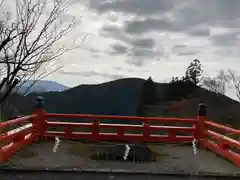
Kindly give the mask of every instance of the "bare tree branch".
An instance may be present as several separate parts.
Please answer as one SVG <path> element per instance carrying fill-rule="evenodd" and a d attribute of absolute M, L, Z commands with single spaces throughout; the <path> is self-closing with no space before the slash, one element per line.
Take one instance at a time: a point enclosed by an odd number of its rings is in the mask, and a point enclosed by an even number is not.
<path fill-rule="evenodd" d="M 240 79 L 238 78 L 237 77 L 233 70 L 230 70 L 229 68 L 228 72 L 230 76 L 232 82 L 236 95 L 238 99 L 239 101 L 240 99 Z"/>
<path fill-rule="evenodd" d="M 205 78 L 204 77 L 203 83 L 204 87 L 218 94 L 223 94 L 223 96 L 226 92 L 226 86 L 229 85 L 227 86 L 231 85 L 231 88 L 233 88 L 236 94 L 237 99 L 240 101 L 240 78 L 238 78 L 234 71 L 230 69 L 227 70 L 229 71 L 225 71 L 221 70 L 217 76 L 212 78 L 209 77 Z"/>
<path fill-rule="evenodd" d="M 70 50 L 77 49 L 79 45 L 75 47 L 61 47 L 57 48 L 57 43 L 75 27 L 74 18 L 68 24 L 61 21 L 61 17 L 69 6 L 62 0 L 16 0 L 16 17 L 10 16 L 5 16 L 7 17 L 4 21 L 0 21 L 0 75 L 6 78 L 0 82 L 0 91 L 4 85 L 7 85 L 6 91 L 0 93 L 0 103 L 7 98 L 15 86 L 17 80 L 21 82 L 18 87 L 22 84 L 23 80 L 29 79 L 39 72 L 38 80 L 58 70 L 61 66 L 56 68 L 50 72 L 44 72 L 44 65 L 48 64 Z M 0 8 L 4 10 L 4 7 Z M 11 14 L 10 12 L 5 14 Z"/>

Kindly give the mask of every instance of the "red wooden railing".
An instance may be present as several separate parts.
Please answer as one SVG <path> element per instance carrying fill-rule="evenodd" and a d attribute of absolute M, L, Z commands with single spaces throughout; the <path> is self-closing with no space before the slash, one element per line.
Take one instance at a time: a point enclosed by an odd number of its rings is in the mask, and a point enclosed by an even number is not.
<path fill-rule="evenodd" d="M 191 142 L 194 137 L 193 135 L 196 129 L 192 127 L 182 127 L 166 126 L 162 126 L 150 125 L 150 121 L 161 122 L 183 122 L 187 123 L 196 124 L 196 119 L 165 118 L 146 118 L 142 117 L 122 116 L 98 115 L 76 114 L 46 114 L 46 118 L 75 118 L 88 119 L 89 123 L 80 123 L 58 122 L 47 122 L 45 127 L 53 127 L 60 126 L 64 127 L 64 132 L 50 131 L 45 131 L 44 136 L 59 136 L 72 139 L 81 139 L 101 141 L 105 140 L 110 141 L 130 141 L 134 142 L 138 141 L 145 142 Z M 125 120 L 126 124 L 118 124 L 100 123 L 100 120 L 112 120 L 114 123 L 114 120 L 120 120 L 124 123 Z M 91 129 L 90 132 L 72 132 L 73 127 L 78 128 L 87 128 Z M 164 130 L 167 131 L 169 135 L 161 135 L 151 134 L 154 130 L 160 132 Z M 137 121 L 142 122 L 142 125 L 127 124 L 126 120 Z M 180 131 L 181 132 L 189 133 L 189 136 L 177 136 L 176 133 Z M 101 132 L 102 129 L 111 129 L 116 131 L 112 133 Z M 126 130 L 139 130 L 141 133 L 125 133 Z"/>
<path fill-rule="evenodd" d="M 56 136 L 70 139 L 74 139 L 98 141 L 114 141 L 137 142 L 166 142 L 170 143 L 177 142 L 191 142 L 195 139 L 200 142 L 200 147 L 209 149 L 231 161 L 239 167 L 240 167 L 240 141 L 226 136 L 226 132 L 238 136 L 240 135 L 240 130 L 228 127 L 209 121 L 206 115 L 206 106 L 200 104 L 197 118 L 174 118 L 152 117 L 117 116 L 103 115 L 77 114 L 54 114 L 46 113 L 42 107 L 42 99 L 38 99 L 37 108 L 33 111 L 33 115 L 20 118 L 0 123 L 1 132 L 6 128 L 14 124 L 18 124 L 20 125 L 24 122 L 29 121 L 29 123 L 16 129 L 1 133 L 0 138 L 0 162 L 6 161 L 18 150 L 28 144 L 30 144 L 42 137 L 54 137 Z M 79 123 L 48 121 L 51 119 L 63 119 L 61 118 L 81 119 Z M 190 124 L 187 126 L 170 126 L 156 125 L 157 122 L 177 123 Z M 113 122 L 117 120 L 123 122 L 120 124 L 116 124 L 102 123 L 101 120 L 110 120 Z M 112 129 L 111 133 L 103 132 L 102 129 Z M 129 124 L 129 120 L 139 122 L 137 126 L 136 123 Z M 188 135 L 177 135 L 178 132 L 183 132 Z M 56 127 L 60 127 L 64 129 L 63 131 L 57 130 Z M 167 131 L 167 134 L 158 134 L 163 131 Z M 139 131 L 137 133 L 133 133 L 134 129 Z M 56 130 L 49 130 L 54 126 Z M 87 127 L 90 131 L 85 131 Z M 130 133 L 126 131 L 133 131 Z"/>

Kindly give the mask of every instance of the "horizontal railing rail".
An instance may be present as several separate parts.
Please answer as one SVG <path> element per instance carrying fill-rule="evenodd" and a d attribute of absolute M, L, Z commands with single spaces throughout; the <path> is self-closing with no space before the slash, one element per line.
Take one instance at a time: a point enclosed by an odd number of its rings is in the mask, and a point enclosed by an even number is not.
<path fill-rule="evenodd" d="M 108 115 L 102 115 L 84 114 L 62 114 L 50 113 L 46 113 L 46 117 L 49 118 L 82 118 L 93 119 L 110 120 L 130 120 L 143 121 L 167 122 L 182 122 L 196 124 L 196 119 L 192 118 L 175 118 L 157 117 L 146 117 L 128 116 Z"/>
<path fill-rule="evenodd" d="M 27 124 L 18 128 L 11 130 L 0 135 L 0 162 L 2 162 L 6 161 L 18 150 L 24 147 L 25 145 L 30 144 L 35 140 L 36 140 L 36 136 L 32 133 L 32 124 L 30 123 L 28 124 Z"/>
<path fill-rule="evenodd" d="M 20 125 L 24 122 L 29 121 L 32 123 L 26 125 L 22 128 L 19 128 L 6 132 L 1 131 L 0 140 L 0 162 L 8 160 L 16 151 L 42 137 L 54 137 L 58 136 L 71 139 L 102 141 L 155 142 L 191 142 L 194 140 L 200 141 L 200 148 L 207 148 L 231 161 L 235 164 L 240 167 L 240 152 L 234 149 L 240 149 L 240 143 L 238 139 L 237 140 L 227 136 L 226 134 L 222 134 L 222 131 L 236 135 L 240 135 L 240 130 L 225 126 L 212 122 L 207 119 L 207 114 L 206 105 L 203 104 L 199 105 L 199 109 L 196 118 L 177 118 L 155 117 L 141 117 L 129 116 L 107 115 L 77 114 L 66 114 L 46 113 L 43 108 L 43 98 L 37 98 L 36 108 L 32 115 L 0 123 L 0 130 L 16 124 Z M 78 122 L 57 122 L 56 119 L 78 119 Z M 109 122 L 105 124 L 104 120 L 109 120 Z M 105 129 L 110 130 L 110 132 L 106 132 Z M 58 130 L 59 126 L 63 130 Z M 190 126 L 185 125 L 188 122 Z M 179 135 L 180 133 L 184 133 L 184 135 Z M 139 122 L 137 124 L 133 122 Z M 173 126 L 170 126 L 171 122 Z M 54 119 L 54 121 L 49 120 Z M 169 125 L 164 125 L 165 123 Z"/>
<path fill-rule="evenodd" d="M 80 123 L 58 122 L 46 122 L 47 128 L 56 127 L 64 127 L 64 132 L 52 131 L 46 131 L 43 136 L 61 136 L 66 138 L 77 139 L 105 140 L 124 141 L 133 141 L 156 142 L 190 142 L 194 139 L 193 135 L 195 131 L 195 127 L 188 127 L 166 126 L 162 126 L 150 125 L 146 123 L 146 119 L 143 125 L 118 124 L 100 123 L 99 124 L 99 120 L 95 120 L 91 123 Z M 89 132 L 75 131 L 74 133 L 73 128 L 89 128 L 90 130 Z M 160 132 L 164 130 L 167 131 L 167 135 L 152 134 L 154 130 Z M 101 132 L 102 128 L 107 129 L 111 129 L 116 131 L 112 133 Z M 177 132 L 182 132 L 191 134 L 188 136 L 184 136 L 176 135 Z M 132 133 L 125 132 L 127 130 L 140 130 L 141 132 Z M 160 120 L 160 118 L 157 119 Z"/>
<path fill-rule="evenodd" d="M 33 114 L 33 115 L 26 116 L 22 117 L 7 121 L 3 122 L 0 123 L 0 129 L 2 129 L 11 126 L 9 125 L 14 125 L 23 123 L 27 121 L 30 121 L 35 117 L 37 116 Z M 1 130 L 0 132 L 2 132 Z"/>
<path fill-rule="evenodd" d="M 28 124 L 14 129 L 4 133 L 0 135 L 0 141 L 3 142 L 10 141 L 15 139 L 19 137 L 19 136 L 23 136 L 27 134 L 32 132 L 32 124 L 30 123 Z"/>
<path fill-rule="evenodd" d="M 93 123 L 79 123 L 61 122 L 47 122 L 47 126 L 51 127 L 52 126 L 58 126 L 75 127 L 82 127 L 91 128 L 95 127 Z M 190 132 L 194 132 L 195 130 L 195 128 L 193 127 L 187 127 L 169 126 L 162 126 L 150 125 L 149 128 L 151 130 L 170 130 L 179 131 Z M 99 123 L 99 127 L 102 128 L 111 128 L 115 129 L 119 128 L 126 129 L 143 129 L 144 127 L 144 125 L 139 125 L 121 124 L 115 124 L 103 123 Z"/>
<path fill-rule="evenodd" d="M 204 130 L 205 137 L 203 141 L 202 140 L 202 145 L 207 148 L 218 154 L 231 161 L 235 164 L 240 167 L 240 141 L 227 136 L 226 132 L 224 134 L 214 131 L 220 131 L 220 132 L 224 131 L 233 135 L 235 135 L 239 136 L 240 134 L 240 130 L 229 127 L 227 127 L 223 125 L 209 121 L 205 121 L 206 126 Z M 210 130 L 207 128 L 214 128 L 214 130 Z"/>
<path fill-rule="evenodd" d="M 226 131 L 226 132 L 235 134 L 236 135 L 240 135 L 240 130 L 225 126 L 211 121 L 205 121 L 205 123 L 207 126 L 216 128 L 220 130 Z"/>

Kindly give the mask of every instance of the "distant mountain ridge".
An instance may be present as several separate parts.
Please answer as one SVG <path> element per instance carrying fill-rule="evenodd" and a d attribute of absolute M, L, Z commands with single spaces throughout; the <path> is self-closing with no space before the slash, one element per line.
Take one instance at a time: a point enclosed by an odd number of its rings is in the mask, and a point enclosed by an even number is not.
<path fill-rule="evenodd" d="M 35 82 L 34 80 L 28 80 L 20 87 L 16 89 L 18 94 L 29 94 L 34 92 L 36 93 L 53 92 L 60 92 L 68 89 L 70 88 L 66 86 L 61 84 L 54 81 L 44 80 L 40 80 Z"/>
<path fill-rule="evenodd" d="M 136 116 L 147 115 L 143 112 L 147 111 L 149 116 L 185 117 L 196 117 L 197 109 L 199 103 L 205 103 L 208 105 L 209 109 L 208 115 L 209 119 L 222 124 L 229 124 L 234 126 L 232 127 L 240 127 L 239 119 L 240 113 L 239 109 L 240 107 L 240 103 L 229 98 L 223 95 L 220 95 L 199 87 L 194 88 L 192 92 L 189 92 L 188 89 L 184 89 L 184 87 L 180 87 L 176 84 L 166 83 L 155 83 L 156 87 L 156 91 L 155 102 L 148 104 L 148 102 L 143 102 L 145 84 L 146 80 L 138 78 L 127 78 L 94 85 L 81 85 L 58 92 L 31 93 L 24 97 L 18 94 L 13 94 L 8 100 L 18 109 L 20 114 L 27 114 L 31 113 L 34 106 L 34 102 L 37 96 L 43 96 L 45 104 L 44 107 L 47 112 L 52 113 L 63 113 L 86 114 L 100 114 L 119 115 Z M 64 121 L 80 121 L 76 119 L 64 119 Z M 170 110 L 168 107 L 173 104 L 176 109 Z M 181 90 L 183 92 L 187 92 L 186 96 L 182 96 Z M 9 112 L 7 116 L 12 116 L 13 113 Z M 145 105 L 152 105 L 155 107 L 148 107 Z M 124 122 L 122 121 L 114 122 L 119 123 Z"/>
<path fill-rule="evenodd" d="M 145 81 L 144 79 L 132 78 L 125 79 L 121 79 L 104 83 L 93 85 L 80 85 L 66 90 L 61 92 L 30 93 L 26 98 L 33 99 L 39 95 L 44 97 L 45 104 L 45 108 L 48 112 L 71 113 L 79 113 L 100 114 L 123 115 L 136 115 L 136 113 L 142 92 L 142 88 Z"/>

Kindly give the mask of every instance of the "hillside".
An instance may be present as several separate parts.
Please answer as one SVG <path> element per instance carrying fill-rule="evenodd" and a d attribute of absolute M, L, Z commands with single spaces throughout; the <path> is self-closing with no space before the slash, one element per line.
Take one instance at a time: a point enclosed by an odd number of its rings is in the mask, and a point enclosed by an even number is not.
<path fill-rule="evenodd" d="M 202 102 L 206 103 L 209 107 L 209 118 L 214 121 L 219 123 L 232 125 L 235 127 L 240 127 L 238 117 L 240 117 L 240 112 L 237 110 L 240 109 L 240 103 L 223 95 L 217 95 L 216 93 L 208 91 L 199 87 L 196 87 L 191 89 L 184 87 L 179 88 L 177 85 L 173 85 L 169 83 L 155 83 L 155 99 L 153 103 L 149 103 L 143 102 L 143 98 L 147 99 L 151 96 L 142 98 L 142 95 L 147 96 L 144 93 L 144 84 L 146 80 L 134 78 L 129 78 L 127 79 L 122 79 L 101 84 L 95 85 L 82 85 L 59 92 L 32 93 L 24 97 L 15 94 L 9 99 L 19 111 L 22 114 L 31 112 L 35 98 L 40 95 L 44 97 L 45 101 L 45 108 L 47 112 L 64 113 L 81 113 L 100 114 L 123 115 L 155 116 L 182 117 L 196 117 L 198 104 Z M 169 110 L 169 106 L 173 105 L 177 107 L 173 110 Z M 186 91 L 184 96 L 180 91 Z"/>
<path fill-rule="evenodd" d="M 69 88 L 59 83 L 53 81 L 43 80 L 36 81 L 36 82 L 32 80 L 28 80 L 20 87 L 15 90 L 20 94 L 25 94 L 27 91 L 27 94 L 35 92 L 39 93 L 48 92 L 52 92 L 50 91 L 57 92 L 63 91 Z"/>
<path fill-rule="evenodd" d="M 99 114 L 122 115 L 136 115 L 136 113 L 141 95 L 142 87 L 145 80 L 141 79 L 133 78 L 123 79 L 95 85 L 82 85 L 60 92 L 33 93 L 23 97 L 16 94 L 11 97 L 10 101 L 14 103 L 18 110 L 23 114 L 27 112 L 31 112 L 32 107 L 34 107 L 34 101 L 37 96 L 41 96 L 44 97 L 46 111 L 54 113 L 82 113 Z"/>
<path fill-rule="evenodd" d="M 221 124 L 228 125 L 232 126 L 236 128 L 240 128 L 240 123 L 239 119 L 240 115 L 240 103 L 224 95 L 218 94 L 199 87 L 194 88 L 191 93 L 190 93 L 185 97 L 179 97 L 177 100 L 171 97 L 171 88 L 174 92 L 179 89 L 176 87 L 170 87 L 170 84 L 162 84 L 156 83 L 157 95 L 155 103 L 149 104 L 142 104 L 140 108 L 140 116 L 150 116 L 155 117 L 159 116 L 170 117 L 177 117 L 181 118 L 188 117 L 196 117 L 198 105 L 201 103 L 205 103 L 208 107 L 208 118 L 213 121 Z M 170 111 L 169 107 L 174 106 L 175 108 Z"/>

